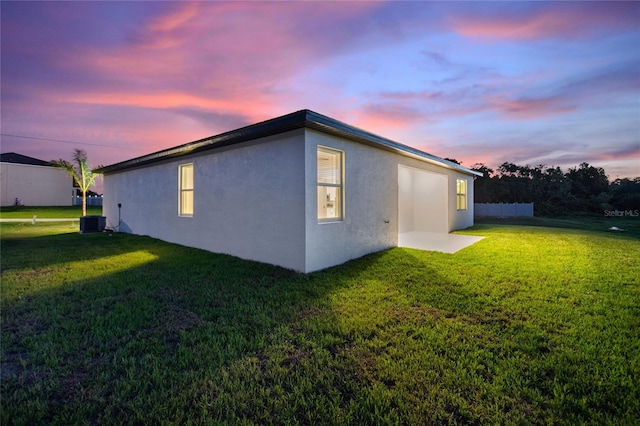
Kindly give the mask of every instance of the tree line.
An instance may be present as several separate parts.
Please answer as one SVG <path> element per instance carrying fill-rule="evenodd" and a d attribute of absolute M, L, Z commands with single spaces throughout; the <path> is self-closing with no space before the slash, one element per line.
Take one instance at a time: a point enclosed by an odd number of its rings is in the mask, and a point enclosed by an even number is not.
<path fill-rule="evenodd" d="M 596 213 L 601 214 L 606 210 L 640 210 L 640 177 L 609 180 L 603 168 L 592 166 L 585 162 L 564 172 L 560 167 L 519 165 L 505 161 L 496 171 L 479 162 L 470 168 L 484 174 L 476 179 L 474 188 L 475 203 L 534 203 L 536 215 L 549 216 L 558 216 L 577 213 Z"/>

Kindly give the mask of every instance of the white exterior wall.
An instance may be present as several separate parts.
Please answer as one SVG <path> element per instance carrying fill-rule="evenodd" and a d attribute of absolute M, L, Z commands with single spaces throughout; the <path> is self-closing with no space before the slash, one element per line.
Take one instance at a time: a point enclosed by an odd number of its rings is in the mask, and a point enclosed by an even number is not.
<path fill-rule="evenodd" d="M 300 271 L 305 268 L 304 225 L 304 134 L 302 129 L 263 139 L 178 158 L 167 162 L 105 175 L 103 212 L 107 217 L 107 226 L 115 228 L 118 224 L 118 203 L 122 203 L 120 231 L 150 236 L 171 242 L 273 264 Z M 194 217 L 178 217 L 178 165 L 186 163 L 194 163 Z"/>
<path fill-rule="evenodd" d="M 398 167 L 399 215 L 398 229 L 400 234 L 408 232 L 414 232 L 449 233 L 449 205 L 448 201 L 449 195 L 448 175 L 444 173 L 437 173 L 420 169 L 412 168 L 401 165 Z"/>
<path fill-rule="evenodd" d="M 370 253 L 397 246 L 399 229 L 399 165 L 405 166 L 438 174 L 440 183 L 447 186 L 446 202 L 448 209 L 446 232 L 473 226 L 473 177 L 453 170 L 422 161 L 307 129 L 306 134 L 306 249 L 307 255 L 305 272 L 310 272 L 343 263 Z M 318 145 L 344 150 L 344 197 L 344 220 L 328 223 L 319 223 L 317 217 L 317 176 L 316 153 Z M 468 179 L 468 210 L 456 211 L 456 181 L 458 177 Z M 417 202 L 410 214 L 412 219 L 424 224 L 428 219 L 428 204 Z M 417 218 L 422 208 L 427 218 Z"/>
<path fill-rule="evenodd" d="M 473 226 L 473 177 L 430 163 L 308 129 L 301 129 L 274 136 L 133 169 L 104 175 L 103 215 L 107 216 L 107 228 L 118 227 L 118 203 L 122 203 L 120 231 L 150 236 L 167 241 L 281 266 L 302 272 L 310 272 L 343 263 L 370 253 L 397 246 L 399 229 L 399 165 L 438 174 L 437 180 L 429 180 L 423 185 L 443 185 L 447 207 L 445 232 Z M 342 221 L 319 223 L 317 217 L 317 145 L 344 151 L 344 217 Z M 194 216 L 178 217 L 178 165 L 194 163 Z M 456 177 L 466 178 L 468 183 L 468 211 L 456 211 Z M 426 225 L 430 220 L 428 203 L 416 202 L 411 211 L 412 218 Z"/>
<path fill-rule="evenodd" d="M 307 255 L 305 272 L 310 272 L 343 263 L 370 253 L 397 246 L 397 202 L 390 197 L 397 199 L 397 172 L 391 175 L 387 173 L 393 161 L 388 153 L 368 146 L 307 129 L 306 134 L 306 240 L 306 249 Z M 317 145 L 324 146 L 344 151 L 344 217 L 342 221 L 318 223 L 317 214 Z"/>
<path fill-rule="evenodd" d="M 0 163 L 0 184 L 1 206 L 13 206 L 17 197 L 23 205 L 28 206 L 71 206 L 74 194 L 72 177 L 68 175 L 66 171 L 54 167 L 30 165 L 14 163 Z"/>
<path fill-rule="evenodd" d="M 474 178 L 473 176 L 457 172 L 451 171 L 449 182 L 449 202 L 449 232 L 470 227 L 474 225 Z M 466 179 L 467 183 L 467 209 L 458 212 L 456 202 L 456 178 Z"/>

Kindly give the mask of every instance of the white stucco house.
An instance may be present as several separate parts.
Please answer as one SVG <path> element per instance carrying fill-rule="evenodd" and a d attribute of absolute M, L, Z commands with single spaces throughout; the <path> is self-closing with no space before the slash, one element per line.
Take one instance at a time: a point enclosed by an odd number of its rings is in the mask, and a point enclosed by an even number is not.
<path fill-rule="evenodd" d="M 0 206 L 10 206 L 18 204 L 28 206 L 71 206 L 74 192 L 73 181 L 66 171 L 56 167 L 51 166 L 49 162 L 12 152 L 0 154 Z"/>
<path fill-rule="evenodd" d="M 473 225 L 473 180 L 479 173 L 426 153 L 365 131 L 309 110 L 303 110 L 211 137 L 97 169 L 104 177 L 103 213 L 107 218 L 107 227 L 122 232 L 146 235 L 167 241 L 281 266 L 306 273 L 343 263 L 366 254 L 397 246 L 400 234 L 418 231 L 444 234 Z"/>

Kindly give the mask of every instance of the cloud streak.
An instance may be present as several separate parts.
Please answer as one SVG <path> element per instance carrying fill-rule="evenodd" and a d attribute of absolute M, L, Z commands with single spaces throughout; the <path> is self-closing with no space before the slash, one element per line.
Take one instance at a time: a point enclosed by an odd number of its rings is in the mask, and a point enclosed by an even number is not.
<path fill-rule="evenodd" d="M 490 13 L 482 13 L 454 15 L 449 17 L 450 25 L 455 32 L 470 38 L 499 39 L 514 41 L 552 38 L 561 39 L 583 39 L 611 29 L 620 30 L 636 30 L 640 19 L 640 8 L 636 5 L 631 5 L 620 2 L 569 2 L 560 4 L 542 3 L 522 3 L 522 7 L 516 8 L 493 8 Z"/>
<path fill-rule="evenodd" d="M 466 162 L 549 158 L 560 144 L 564 154 L 595 152 L 587 157 L 603 161 L 619 161 L 616 151 L 636 156 L 623 136 L 639 130 L 640 55 L 637 46 L 640 3 L 515 3 L 299 2 L 9 3 L 2 4 L 2 123 L 5 132 L 70 140 L 86 140 L 129 147 L 125 150 L 96 149 L 99 163 L 106 164 L 194 140 L 303 108 L 311 108 L 379 134 L 442 156 L 455 157 Z M 38 145 L 2 138 L 3 151 L 32 149 L 25 155 L 63 157 L 68 146 Z M 580 140 L 567 136 L 566 121 L 579 125 Z M 601 146 L 603 138 L 616 145 L 611 150 Z M 544 143 L 535 137 L 544 133 Z"/>

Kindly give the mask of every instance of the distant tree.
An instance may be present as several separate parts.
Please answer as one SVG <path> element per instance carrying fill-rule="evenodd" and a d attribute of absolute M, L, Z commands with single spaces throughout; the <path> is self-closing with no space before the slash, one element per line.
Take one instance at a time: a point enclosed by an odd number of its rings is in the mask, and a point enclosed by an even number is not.
<path fill-rule="evenodd" d="M 534 203 L 536 215 L 553 216 L 587 212 L 600 213 L 605 209 L 615 208 L 621 210 L 640 210 L 640 177 L 629 179 L 617 179 L 610 183 L 603 169 L 584 163 L 565 172 L 559 167 L 550 167 L 542 164 L 534 166 L 505 162 L 494 170 L 481 163 L 474 164 L 471 169 L 482 173 L 484 175 L 475 179 L 475 201 L 479 203 Z"/>
<path fill-rule="evenodd" d="M 72 176 L 82 194 L 82 215 L 86 217 L 86 196 L 90 187 L 94 185 L 97 175 L 92 172 L 92 168 L 89 166 L 87 154 L 84 150 L 79 149 L 75 149 L 73 156 L 73 163 L 62 159 L 50 162 L 52 165 L 66 170 L 68 174 Z"/>
<path fill-rule="evenodd" d="M 570 168 L 566 175 L 566 176 L 571 182 L 571 193 L 579 197 L 594 197 L 608 190 L 609 184 L 608 178 L 603 168 L 594 167 L 585 162 L 586 163 L 581 163 L 579 167 Z"/>
<path fill-rule="evenodd" d="M 451 158 L 444 158 L 444 160 L 460 165 L 461 165 L 461 162 L 455 159 Z"/>
<path fill-rule="evenodd" d="M 534 203 L 537 213 L 543 215 L 557 215 L 573 209 L 567 208 L 568 196 L 571 185 L 564 173 L 559 167 L 551 167 L 541 164 L 535 166 L 514 164 L 506 161 L 498 167 L 495 176 L 486 183 L 485 193 L 490 195 L 491 202 Z"/>
<path fill-rule="evenodd" d="M 610 191 L 611 196 L 610 203 L 613 208 L 621 210 L 640 210 L 640 176 L 633 179 L 623 178 L 625 179 L 617 179 L 612 182 L 610 186 Z"/>
<path fill-rule="evenodd" d="M 488 203 L 495 202 L 494 197 L 495 197 L 494 190 L 494 182 L 492 182 L 492 176 L 495 171 L 482 163 L 476 163 L 470 168 L 473 170 L 482 173 L 482 177 L 477 177 L 474 183 L 474 201 L 480 203 Z"/>
<path fill-rule="evenodd" d="M 540 178 L 541 179 L 539 191 L 536 198 L 536 210 L 545 215 L 558 215 L 567 212 L 571 210 L 571 206 L 567 205 L 569 199 L 571 184 L 560 167 L 547 167 L 544 171 Z"/>
<path fill-rule="evenodd" d="M 570 168 L 565 176 L 570 181 L 571 185 L 570 193 L 580 202 L 581 210 L 589 210 L 595 212 L 600 211 L 609 199 L 609 181 L 603 168 L 594 167 L 585 162 L 578 167 Z"/>
<path fill-rule="evenodd" d="M 513 163 L 505 162 L 499 166 L 498 170 L 500 183 L 499 188 L 499 196 L 502 200 L 502 202 L 521 203 L 533 202 L 531 190 L 532 182 L 532 172 L 529 165 L 520 166 Z"/>
<path fill-rule="evenodd" d="M 483 163 L 475 163 L 471 168 L 472 170 L 477 171 L 483 174 L 483 177 L 491 177 L 492 174 L 493 176 L 494 170 L 487 166 Z"/>

